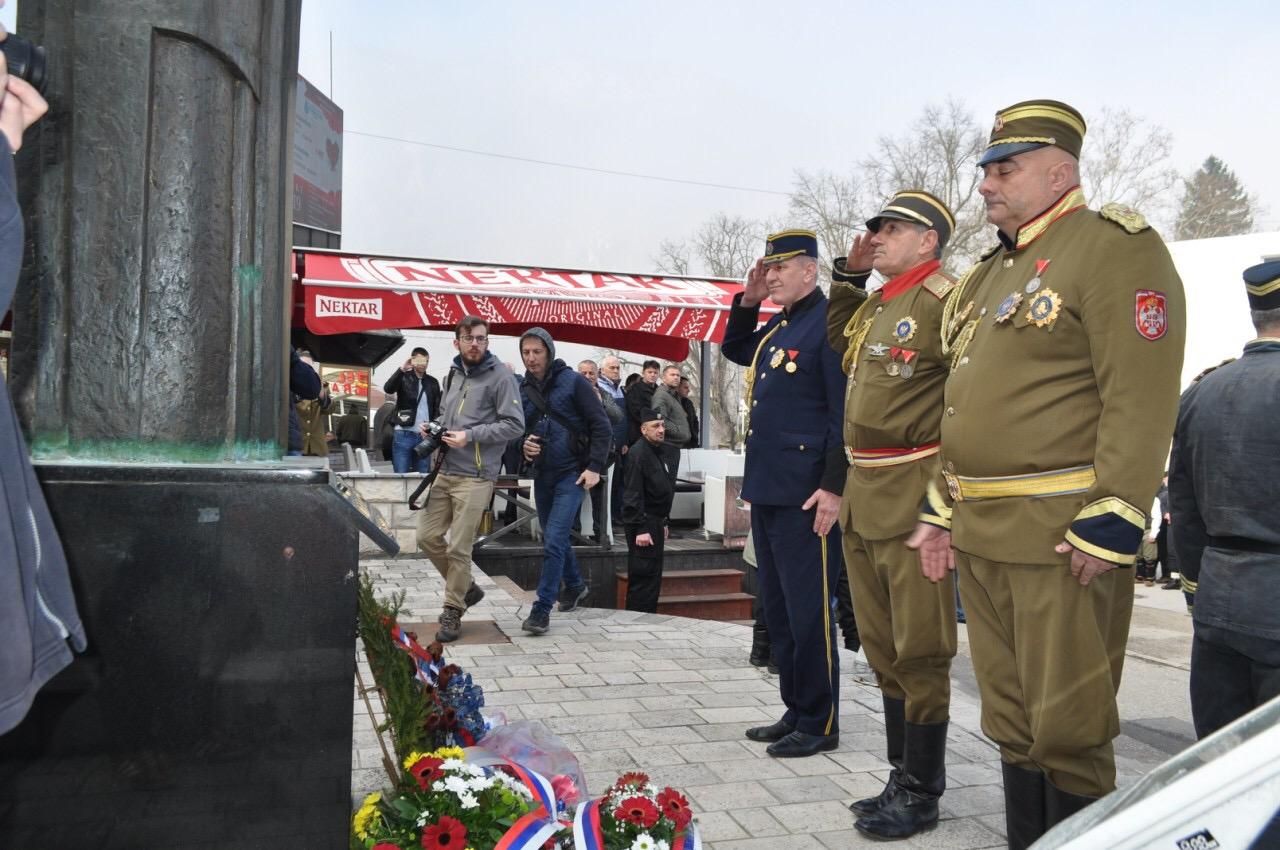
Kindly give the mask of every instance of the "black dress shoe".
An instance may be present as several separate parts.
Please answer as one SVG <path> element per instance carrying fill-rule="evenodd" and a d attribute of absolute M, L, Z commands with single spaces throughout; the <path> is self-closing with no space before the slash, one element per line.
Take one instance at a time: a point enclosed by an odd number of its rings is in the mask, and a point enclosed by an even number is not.
<path fill-rule="evenodd" d="M 794 727 L 780 720 L 773 724 L 768 726 L 753 727 L 746 730 L 746 737 L 751 740 L 761 742 L 775 742 L 780 740 L 793 732 Z"/>
<path fill-rule="evenodd" d="M 836 749 L 839 741 L 839 734 L 825 735 L 817 735 L 794 731 L 769 746 L 766 750 L 768 755 L 780 758 L 805 757 Z"/>

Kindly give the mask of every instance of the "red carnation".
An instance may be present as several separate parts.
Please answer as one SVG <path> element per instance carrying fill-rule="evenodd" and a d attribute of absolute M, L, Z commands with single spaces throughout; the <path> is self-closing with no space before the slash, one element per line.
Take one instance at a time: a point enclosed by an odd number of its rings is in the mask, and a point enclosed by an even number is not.
<path fill-rule="evenodd" d="M 442 816 L 437 824 L 427 827 L 423 834 L 420 845 L 427 850 L 457 850 L 465 845 L 467 830 L 461 822 L 449 816 Z"/>
<path fill-rule="evenodd" d="M 692 816 L 687 799 L 674 789 L 667 787 L 657 794 L 657 803 L 666 817 L 673 821 L 678 829 L 683 829 L 689 822 Z"/>
<path fill-rule="evenodd" d="M 443 777 L 445 772 L 440 768 L 443 762 L 440 758 L 424 757 L 415 762 L 408 771 L 417 781 L 422 790 L 428 790 L 432 782 Z"/>
<path fill-rule="evenodd" d="M 652 801 L 645 797 L 634 796 L 623 800 L 615 811 L 614 816 L 616 820 L 630 821 L 647 829 L 653 827 L 657 822 L 660 816 L 658 808 Z"/>
<path fill-rule="evenodd" d="M 621 775 L 614 786 L 618 789 L 622 790 L 629 786 L 643 786 L 649 783 L 650 779 L 648 775 L 642 772 L 629 772 Z"/>

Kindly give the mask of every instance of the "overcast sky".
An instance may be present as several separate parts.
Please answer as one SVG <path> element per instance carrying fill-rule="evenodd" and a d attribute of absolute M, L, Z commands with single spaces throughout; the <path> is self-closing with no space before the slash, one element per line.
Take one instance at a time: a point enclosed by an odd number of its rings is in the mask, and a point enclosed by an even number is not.
<path fill-rule="evenodd" d="M 332 97 L 345 112 L 344 248 L 438 257 L 649 272 L 661 240 L 681 237 L 717 211 L 754 217 L 782 215 L 795 169 L 841 171 L 872 151 L 877 135 L 902 133 L 928 103 L 959 97 L 986 123 L 998 108 L 1025 99 L 1047 96 L 1073 104 L 1088 118 L 1105 106 L 1130 109 L 1173 132 L 1176 169 L 1188 173 L 1213 152 L 1271 209 L 1262 217 L 1268 229 L 1280 229 L 1280 174 L 1274 166 L 1280 111 L 1271 107 L 1280 5 L 1263 3 L 1079 2 L 1071 4 L 867 3 L 802 0 L 786 4 L 720 0 L 642 3 L 388 0 L 361 6 L 330 0 L 303 0 L 300 73 L 330 93 L 330 33 L 333 41 Z M 752 192 L 598 174 L 372 138 L 363 133 L 519 157 L 761 190 Z"/>

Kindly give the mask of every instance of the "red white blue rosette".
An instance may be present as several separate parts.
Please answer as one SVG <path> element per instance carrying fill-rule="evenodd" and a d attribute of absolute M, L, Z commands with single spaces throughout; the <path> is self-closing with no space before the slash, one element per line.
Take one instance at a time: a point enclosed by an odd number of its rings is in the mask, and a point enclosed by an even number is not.
<path fill-rule="evenodd" d="M 483 750 L 468 748 L 466 752 L 466 763 L 480 767 L 502 767 L 511 771 L 519 781 L 527 787 L 539 805 L 514 823 L 495 846 L 495 850 L 537 850 L 563 826 L 556 818 L 557 804 L 552 783 L 540 774 L 518 763 Z"/>

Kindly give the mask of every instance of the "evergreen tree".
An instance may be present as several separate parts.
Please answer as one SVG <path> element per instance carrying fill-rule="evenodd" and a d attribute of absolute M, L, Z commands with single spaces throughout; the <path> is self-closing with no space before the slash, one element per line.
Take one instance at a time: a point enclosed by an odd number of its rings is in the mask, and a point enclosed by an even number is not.
<path fill-rule="evenodd" d="M 1246 191 L 1232 171 L 1217 156 L 1210 156 L 1198 170 L 1185 180 L 1179 214 L 1175 226 L 1175 238 L 1179 240 L 1207 238 L 1247 233 L 1252 230 L 1255 201 Z"/>

